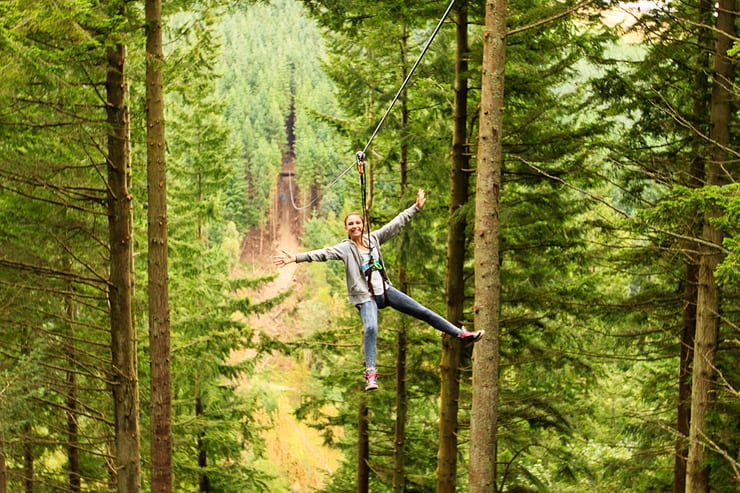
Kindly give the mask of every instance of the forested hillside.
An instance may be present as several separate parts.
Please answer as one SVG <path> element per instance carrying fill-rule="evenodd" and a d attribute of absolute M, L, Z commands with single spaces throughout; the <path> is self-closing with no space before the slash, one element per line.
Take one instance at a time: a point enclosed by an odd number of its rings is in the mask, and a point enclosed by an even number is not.
<path fill-rule="evenodd" d="M 323 0 L 90 2 L 13 0 L 0 6 L 0 493 L 71 492 L 538 492 L 736 492 L 740 486 L 740 358 L 737 185 L 738 169 L 737 2 L 733 0 L 629 4 L 458 0 L 449 2 Z M 365 392 L 362 321 L 348 300 L 345 271 L 340 261 L 272 265 L 271 258 L 335 245 L 347 237 L 342 218 L 356 210 L 374 232 L 416 201 L 418 188 L 426 190 L 426 204 L 381 251 L 391 284 L 457 325 L 487 332 L 476 344 L 465 344 L 391 308 L 380 310 L 377 367 L 379 389 Z M 361 181 L 356 151 L 366 154 Z"/>

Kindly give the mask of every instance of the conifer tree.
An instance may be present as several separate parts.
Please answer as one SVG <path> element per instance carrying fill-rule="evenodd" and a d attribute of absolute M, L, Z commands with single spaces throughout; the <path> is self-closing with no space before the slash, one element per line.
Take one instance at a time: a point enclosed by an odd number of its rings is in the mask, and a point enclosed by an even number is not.
<path fill-rule="evenodd" d="M 464 207 L 468 203 L 469 187 L 470 147 L 468 141 L 468 59 L 470 55 L 468 41 L 468 4 L 464 0 L 456 7 L 455 93 L 453 123 L 452 158 L 450 178 L 450 194 L 447 241 L 446 291 L 447 305 L 446 318 L 456 324 L 462 324 L 464 317 L 465 286 L 464 269 L 467 240 L 466 234 L 467 224 Z M 461 345 L 449 335 L 444 335 L 440 368 L 440 409 L 437 478 L 437 493 L 453 493 L 456 489 L 458 442 L 458 412 L 459 408 Z"/>
<path fill-rule="evenodd" d="M 370 135 L 401 85 L 420 46 L 418 42 L 404 44 L 404 39 L 412 40 L 417 36 L 427 36 L 442 12 L 412 4 L 387 3 L 387 12 L 350 2 L 340 5 L 329 5 L 322 2 L 306 2 L 324 25 L 332 26 L 336 60 L 332 72 L 343 91 L 342 99 L 346 99 L 346 110 L 353 118 L 346 127 L 355 137 L 357 147 L 363 148 L 362 135 Z M 370 225 L 381 224 L 397 212 L 389 197 L 403 194 L 402 189 L 422 184 L 413 170 L 419 165 L 417 156 L 423 155 L 438 144 L 421 143 L 421 129 L 430 125 L 427 112 L 413 110 L 424 105 L 419 101 L 413 102 L 413 90 L 401 93 L 395 106 L 372 144 L 369 158 L 372 168 L 372 179 Z M 384 383 L 395 398 L 396 423 L 377 424 L 379 432 L 370 437 L 373 468 L 388 471 L 389 478 L 379 477 L 397 489 L 406 487 L 413 461 L 424 461 L 407 447 L 409 430 L 414 426 L 405 419 L 415 413 L 405 411 L 414 394 L 405 390 L 410 383 L 406 371 L 412 372 L 415 387 L 420 378 L 419 355 L 411 355 L 407 344 L 419 331 L 407 331 L 408 322 L 390 313 L 384 313 L 384 325 L 399 327 L 395 347 L 395 386 Z M 400 250 L 391 245 L 384 250 L 385 264 L 397 266 L 399 288 L 413 283 L 411 269 L 406 262 L 417 261 L 409 253 L 413 241 L 403 236 Z M 347 65 L 346 57 L 348 53 L 350 57 L 364 57 L 368 63 L 353 66 L 354 80 L 348 79 L 346 71 L 336 70 Z M 360 39 L 353 29 L 358 19 L 370 15 L 376 28 L 364 30 Z M 393 449 L 394 464 L 387 464 L 381 453 L 373 451 L 387 447 Z M 370 399 L 371 408 L 390 405 L 393 401 Z M 391 431 L 386 431 L 390 425 L 396 430 L 391 440 Z M 370 415 L 380 420 L 382 413 L 376 413 Z M 381 367 L 381 375 L 392 377 L 392 373 L 384 373 Z M 396 167 L 399 178 L 384 178 L 396 176 Z M 414 272 L 421 264 L 415 263 Z M 424 392 L 435 392 L 432 387 Z M 364 23 L 356 25 L 364 29 Z"/>
<path fill-rule="evenodd" d="M 509 176 L 513 177 L 509 203 L 514 205 L 506 225 L 511 244 L 506 275 L 510 277 L 511 320 L 526 322 L 528 313 L 535 321 L 543 305 L 535 294 L 543 291 L 544 279 L 550 279 L 554 272 L 568 271 L 568 257 L 557 252 L 577 248 L 577 227 L 563 226 L 565 211 L 575 214 L 584 207 L 583 203 L 566 194 L 561 194 L 546 175 L 540 175 L 524 162 L 554 162 L 551 167 L 565 166 L 575 170 L 584 158 L 579 149 L 583 141 L 596 132 L 595 128 L 584 125 L 576 130 L 569 129 L 562 123 L 581 97 L 577 91 L 567 95 L 556 91 L 570 75 L 564 70 L 586 51 L 579 48 L 591 44 L 575 42 L 566 51 L 561 48 L 566 42 L 561 24 L 555 24 L 550 30 L 540 27 L 527 35 L 516 33 L 523 41 L 515 44 L 517 64 L 512 65 L 516 83 L 512 86 L 507 107 L 518 130 L 511 136 L 506 148 L 512 158 L 508 160 Z M 431 135 L 445 135 L 436 104 L 445 99 L 441 91 L 438 96 L 426 84 L 423 91 L 410 91 L 419 102 L 423 97 L 428 106 L 436 109 L 417 119 L 428 126 L 423 133 L 411 131 L 410 135 L 425 136 L 414 141 L 418 152 L 425 157 L 425 179 L 430 180 L 438 174 L 448 179 L 447 168 L 431 165 L 433 153 L 425 154 L 433 147 L 422 144 L 432 140 Z M 542 429 L 560 425 L 557 418 L 549 422 L 544 416 L 554 415 L 553 407 L 543 399 L 521 400 L 527 404 L 519 407 L 514 394 L 507 403 L 507 418 L 514 422 L 523 422 L 516 416 L 543 415 Z M 422 82 L 425 76 L 450 84 L 452 78 L 446 79 L 442 67 L 449 64 L 450 55 L 437 44 L 434 51 L 441 50 L 439 56 L 430 58 L 428 73 L 422 69 Z M 525 359 L 526 350 L 541 351 L 540 345 L 548 342 L 538 340 L 541 329 L 533 323 L 531 330 L 535 335 L 521 341 L 506 357 Z M 374 64 L 371 70 L 347 79 L 338 73 L 336 79 L 340 87 L 351 87 L 356 81 L 369 79 L 380 65 Z M 547 261 L 534 262 L 524 253 L 544 243 L 548 244 Z M 422 269 L 425 285 L 434 286 L 440 271 L 426 264 Z M 544 289 L 551 290 L 553 299 L 563 299 L 561 279 L 553 277 Z M 352 52 L 357 42 L 344 43 L 338 38 L 333 41 L 340 53 L 350 53 L 349 60 L 358 57 Z M 532 56 L 534 46 L 541 50 L 543 46 L 559 47 L 558 57 Z M 514 438 L 526 444 L 531 434 L 521 430 Z M 516 366 L 522 375 L 544 370 Z M 521 455 L 516 455 L 523 471 L 522 478 L 527 476 L 526 464 Z M 517 18 L 522 24 L 535 15 L 534 10 Z M 559 366 L 557 355 L 554 351 L 547 361 L 555 367 Z M 548 337 L 561 328 L 554 323 L 547 329 Z M 338 57 L 333 66 L 344 67 L 347 63 Z M 384 129 L 383 138 L 394 131 L 392 127 Z M 434 380 L 430 379 L 427 391 L 433 392 Z M 531 142 L 546 142 L 550 145 L 533 146 Z M 541 113 L 541 108 L 550 108 L 544 118 Z M 559 385 L 563 381 L 551 381 L 546 385 Z M 354 17 L 350 15 L 345 18 L 350 26 Z M 354 97 L 352 108 L 357 108 L 358 97 Z M 526 377 L 522 376 L 522 387 L 526 388 Z M 561 460 L 553 453 L 552 461 Z M 343 25 L 341 20 L 336 20 L 338 27 Z M 364 65 L 355 69 L 357 75 Z M 480 53 L 476 46 L 473 53 Z M 477 98 L 477 91 L 470 98 Z M 430 242 L 435 245 L 445 242 Z"/>
<path fill-rule="evenodd" d="M 250 341 L 252 332 L 232 318 L 234 313 L 248 314 L 273 305 L 277 300 L 266 300 L 260 308 L 239 292 L 259 286 L 260 280 L 235 277 L 240 268 L 238 256 L 232 259 L 223 246 L 236 232 L 225 191 L 240 173 L 239 153 L 229 128 L 223 118 L 224 104 L 211 92 L 216 83 L 208 73 L 198 73 L 194 68 L 190 73 L 193 80 L 184 92 L 171 96 L 168 113 L 172 122 L 169 131 L 173 151 L 170 157 L 170 254 L 172 259 L 171 292 L 174 299 L 193 300 L 189 303 L 172 305 L 173 347 L 181 347 L 173 355 L 173 419 L 189 424 L 179 427 L 175 439 L 174 466 L 177 472 L 177 489 L 197 484 L 201 491 L 224 489 L 231 491 L 267 491 L 267 474 L 239 459 L 244 455 L 261 458 L 260 439 L 252 423 L 256 403 L 237 392 L 238 382 L 249 375 L 253 362 L 228 363 L 232 353 L 255 347 Z M 243 427 L 243 419 L 251 425 Z"/>
<path fill-rule="evenodd" d="M 169 294 L 168 252 L 165 133 L 164 110 L 165 106 L 162 2 L 158 0 L 147 0 L 145 4 L 146 40 L 147 181 L 148 253 L 148 298 L 151 378 L 151 397 L 150 410 L 151 430 L 152 490 L 167 492 L 172 491 L 171 380 L 170 317 Z"/>
<path fill-rule="evenodd" d="M 21 362 L 18 374 L 25 388 L 23 399 L 12 404 L 2 421 L 6 445 L 10 436 L 19 444 L 17 432 L 27 431 L 22 447 L 5 448 L 11 458 L 7 486 L 10 491 L 22 488 L 14 469 L 20 456 L 28 473 L 24 487 L 31 488 L 43 482 L 56 489 L 81 490 L 84 484 L 99 491 L 111 490 L 110 478 L 138 477 L 138 426 L 136 369 L 131 351 L 118 353 L 115 336 L 126 336 L 126 344 L 133 342 L 132 327 L 109 311 L 108 301 L 117 308 L 131 287 L 111 273 L 130 258 L 130 236 L 110 236 L 105 218 L 114 192 L 124 205 L 130 198 L 113 184 L 109 187 L 106 165 L 119 166 L 125 183 L 128 142 L 125 99 L 124 64 L 119 64 L 126 32 L 115 4 L 103 9 L 40 2 L 33 5 L 3 5 L 2 49 L 9 63 L 0 93 L 3 101 L 2 130 L 4 134 L 0 169 L 4 177 L 3 197 L 13 214 L 6 214 L 8 234 L 3 233 L 6 271 L 2 274 L 3 282 L 14 288 L 14 299 L 26 298 L 23 303 L 9 302 L 8 319 L 20 334 L 9 339 L 3 366 L 12 361 Z M 58 474 L 49 470 L 46 458 L 57 453 L 68 458 Z M 118 474 L 105 464 L 126 465 Z M 110 239 L 123 248 L 110 254 Z M 112 420 L 119 410 L 127 422 Z M 117 437 L 117 445 L 102 437 Z M 132 455 L 136 458 L 131 468 L 127 461 Z M 111 399 L 110 389 L 121 398 Z M 26 17 L 36 22 L 18 22 Z M 11 274 L 19 268 L 20 277 Z"/>
<path fill-rule="evenodd" d="M 686 490 L 692 493 L 709 491 L 711 485 L 705 459 L 705 450 L 709 437 L 707 421 L 712 395 L 712 382 L 715 372 L 715 355 L 720 334 L 721 293 L 716 278 L 716 270 L 722 258 L 721 246 L 723 233 L 716 223 L 716 219 L 724 214 L 717 205 L 709 205 L 704 214 L 702 237 L 705 242 L 700 248 L 701 255 L 699 264 L 695 342 L 694 341 L 689 443 Z M 722 1 L 717 4 L 716 17 L 716 38 L 710 109 L 710 159 L 707 169 L 707 185 L 711 187 L 726 185 L 734 179 L 736 166 L 732 165 L 733 161 L 728 150 L 732 146 L 730 129 L 734 118 L 732 88 L 734 81 L 733 61 L 728 54 L 733 40 L 736 36 L 736 15 L 737 3 L 733 1 Z"/>
<path fill-rule="evenodd" d="M 630 106 L 640 110 L 627 112 L 635 122 L 618 145 L 615 156 L 621 170 L 620 180 L 624 185 L 620 200 L 639 212 L 640 223 L 630 230 L 641 236 L 650 254 L 629 254 L 629 265 L 635 276 L 631 292 L 633 302 L 652 300 L 651 311 L 657 314 L 650 330 L 662 335 L 651 341 L 644 337 L 637 339 L 640 350 L 645 351 L 647 342 L 652 353 L 675 362 L 675 367 L 659 364 L 651 365 L 656 378 L 646 379 L 644 395 L 649 398 L 662 418 L 656 419 L 655 410 L 634 428 L 640 429 L 642 452 L 634 462 L 647 470 L 656 470 L 656 463 L 673 462 L 673 478 L 661 477 L 652 482 L 672 483 L 673 491 L 685 491 L 688 445 L 691 368 L 696 366 L 694 351 L 694 334 L 698 321 L 699 265 L 707 246 L 702 239 L 702 216 L 713 201 L 706 202 L 707 170 L 711 167 L 710 106 L 711 91 L 709 85 L 712 59 L 716 61 L 713 44 L 715 20 L 709 3 L 699 1 L 652 10 L 638 17 L 635 29 L 649 40 L 644 56 L 636 58 L 633 77 L 618 76 L 612 71 L 608 72 L 610 79 L 599 86 L 612 102 L 612 108 Z M 731 310 L 736 304 L 735 290 L 729 289 L 721 293 L 723 310 Z M 672 421 L 664 412 L 671 407 L 678 410 Z M 669 442 L 674 442 L 675 454 L 664 453 Z M 656 274 L 650 277 L 637 273 L 643 269 Z M 626 304 L 631 312 L 645 309 Z M 675 296 L 676 291 L 683 293 L 681 303 Z M 734 380 L 734 372 L 729 372 L 728 383 Z M 723 485 L 723 480 L 715 480 L 715 486 Z M 674 367 L 680 368 L 676 380 Z M 677 71 L 677 65 L 686 69 Z"/>
<path fill-rule="evenodd" d="M 476 171 L 475 268 L 475 328 L 486 330 L 487 336 L 476 345 L 473 369 L 473 397 L 471 423 L 470 476 L 470 491 L 476 493 L 496 490 L 496 445 L 499 390 L 498 380 L 501 291 L 500 287 L 499 258 L 500 213 L 499 204 L 501 186 L 504 92 L 505 42 L 507 13 L 505 0 L 487 2 L 486 7 L 482 72 L 479 142 L 477 151 L 478 159 Z"/>
<path fill-rule="evenodd" d="M 109 49 L 108 56 L 109 67 L 106 86 L 108 93 L 108 116 L 111 132 L 108 138 L 109 221 L 111 253 L 110 294 L 111 339 L 114 380 L 113 390 L 116 416 L 116 470 L 118 492 L 137 492 L 140 488 L 140 448 L 138 366 L 135 341 L 137 340 L 132 310 L 133 288 L 133 224 L 130 186 L 131 176 L 130 125 L 127 70 L 128 66 L 127 48 L 120 44 Z"/>

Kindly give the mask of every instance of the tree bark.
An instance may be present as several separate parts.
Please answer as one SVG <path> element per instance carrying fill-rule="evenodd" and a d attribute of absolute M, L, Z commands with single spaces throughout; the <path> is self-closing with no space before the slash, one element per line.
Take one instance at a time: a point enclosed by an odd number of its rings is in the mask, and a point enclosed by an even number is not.
<path fill-rule="evenodd" d="M 686 481 L 686 462 L 688 453 L 687 440 L 690 429 L 691 367 L 693 360 L 693 348 L 696 325 L 696 316 L 697 290 L 699 268 L 697 264 L 689 263 L 686 269 L 684 297 L 684 308 L 682 316 L 682 326 L 678 385 L 677 428 L 675 448 L 673 493 L 684 493 Z"/>
<path fill-rule="evenodd" d="M 199 492 L 204 493 L 208 493 L 211 491 L 210 478 L 207 471 L 208 463 L 208 458 L 206 442 L 205 428 L 197 433 L 196 446 L 198 453 L 197 463 L 200 471 L 199 476 Z M 201 386 L 199 373 L 195 373 L 194 386 L 195 403 L 194 414 L 196 421 L 205 421 L 206 415 L 203 403 Z M 196 238 L 198 243 L 205 246 L 205 226 L 199 216 L 197 223 L 196 232 Z M 203 174 L 200 169 L 197 173 L 197 201 L 199 205 L 203 202 L 204 197 L 203 190 Z M 260 228 L 260 234 L 262 235 L 264 228 Z M 200 300 L 196 301 L 200 304 Z"/>
<path fill-rule="evenodd" d="M 112 473 L 116 479 L 118 493 L 138 492 L 140 488 L 140 449 L 138 381 L 136 343 L 136 334 L 132 312 L 133 280 L 133 224 L 131 195 L 129 191 L 131 172 L 130 147 L 130 127 L 128 101 L 128 85 L 125 75 L 127 61 L 125 46 L 117 45 L 108 51 L 107 96 L 107 110 L 110 132 L 108 136 L 108 200 L 110 259 L 110 272 L 109 295 L 111 326 L 112 372 L 115 424 L 115 455 Z"/>
<path fill-rule="evenodd" d="M 464 316 L 464 267 L 466 240 L 465 236 L 466 222 L 464 214 L 460 214 L 460 208 L 467 203 L 469 188 L 469 156 L 467 143 L 468 49 L 468 38 L 467 1 L 459 3 L 456 15 L 456 44 L 455 89 L 450 196 L 448 223 L 446 281 L 446 318 L 457 325 L 462 323 Z M 440 414 L 436 485 L 438 493 L 454 493 L 456 489 L 457 463 L 457 446 L 461 345 L 454 337 L 446 334 L 442 337 L 442 358 L 440 366 Z"/>
<path fill-rule="evenodd" d="M 199 481 L 199 491 L 202 493 L 210 493 L 210 480 L 206 471 L 207 469 L 207 451 L 205 445 L 205 433 L 201 431 L 198 434 L 197 439 L 198 461 L 198 467 L 200 468 Z M 200 390 L 196 390 L 197 395 L 195 403 L 195 415 L 196 419 L 204 419 L 204 411 L 200 395 Z"/>
<path fill-rule="evenodd" d="M 406 369 L 408 342 L 408 338 L 407 323 L 404 319 L 400 324 L 397 336 L 396 383 L 397 387 L 395 400 L 396 414 L 394 437 L 393 493 L 403 493 L 405 490 L 405 471 L 406 455 L 405 442 L 406 425 L 408 410 L 408 400 L 406 380 Z M 402 280 L 401 285 L 402 289 L 406 287 Z"/>
<path fill-rule="evenodd" d="M 8 493 L 7 471 L 5 449 L 4 433 L 0 429 L 0 493 Z"/>
<path fill-rule="evenodd" d="M 695 254 L 689 253 L 686 268 L 684 295 L 684 306 L 682 314 L 682 331 L 680 339 L 680 354 L 678 384 L 678 399 L 675 448 L 673 493 L 685 493 L 688 450 L 688 439 L 690 431 L 691 387 L 691 376 L 694 353 L 694 342 L 696 325 L 699 267 L 699 258 Z M 707 105 L 709 86 L 706 75 L 709 68 L 709 48 L 711 41 L 711 32 L 708 28 L 700 27 L 697 37 L 698 50 L 694 81 L 694 100 L 692 110 L 696 125 L 703 129 L 709 127 L 705 123 L 708 112 Z M 706 178 L 706 160 L 705 156 L 706 142 L 700 134 L 693 137 L 695 152 L 695 156 L 692 162 L 687 186 L 697 189 L 702 186 Z M 701 26 L 709 25 L 711 13 L 711 2 L 707 0 L 698 0 L 697 22 Z M 695 244 L 687 244 L 686 249 L 690 252 L 696 249 Z M 691 233 L 699 236 L 702 231 L 695 231 Z M 697 224 L 701 225 L 701 217 L 697 217 Z"/>
<path fill-rule="evenodd" d="M 715 372 L 714 363 L 719 331 L 719 314 L 721 303 L 721 294 L 714 275 L 721 258 L 720 246 L 722 241 L 722 232 L 712 223 L 713 219 L 722 215 L 722 211 L 716 206 L 710 206 L 705 214 L 702 237 L 705 241 L 700 260 L 697 305 L 697 320 L 692 378 L 691 405 L 691 416 L 686 491 L 692 493 L 709 492 L 709 475 L 705 460 L 705 446 L 708 433 L 707 418 L 712 396 L 712 382 Z M 730 144 L 730 124 L 732 116 L 732 95 L 730 91 L 734 78 L 732 61 L 727 54 L 735 37 L 736 0 L 720 0 L 716 12 L 716 44 L 714 54 L 714 72 L 710 108 L 710 162 L 708 166 L 707 185 L 722 185 L 730 182 L 730 157 L 727 150 Z"/>
<path fill-rule="evenodd" d="M 476 344 L 474 351 L 469 482 L 469 493 L 488 493 L 496 491 L 496 434 L 498 414 L 499 389 L 498 384 L 500 318 L 499 199 L 501 184 L 505 45 L 506 25 L 506 0 L 490 0 L 486 2 L 480 114 L 480 128 L 477 156 L 476 206 L 474 248 L 475 270 L 475 294 L 474 321 L 476 330 L 486 329 L 486 336 Z"/>
<path fill-rule="evenodd" d="M 68 371 L 67 376 L 67 434 L 68 443 L 67 448 L 69 491 L 77 493 L 81 491 L 81 468 L 79 448 L 79 428 L 77 422 L 77 413 L 76 409 L 77 403 L 77 383 L 74 371 Z"/>
<path fill-rule="evenodd" d="M 357 469 L 357 493 L 369 493 L 369 430 L 368 413 L 367 398 L 364 393 L 360 399 L 358 411 L 358 446 Z"/>
<path fill-rule="evenodd" d="M 148 201 L 148 280 L 150 357 L 151 379 L 151 423 L 152 491 L 159 493 L 172 492 L 171 384 L 170 347 L 170 318 L 168 286 L 166 171 L 164 104 L 162 22 L 162 0 L 146 0 L 145 8 L 146 24 L 146 52 L 147 167 Z"/>
<path fill-rule="evenodd" d="M 705 456 L 704 450 L 707 427 L 706 420 L 711 400 L 711 384 L 714 373 L 714 359 L 718 335 L 720 296 L 719 289 L 714 278 L 714 272 L 719 262 L 718 254 L 705 247 L 699 269 L 699 279 L 697 303 L 697 319 L 692 378 L 689 444 L 686 491 L 692 493 L 703 493 L 709 491 L 708 472 L 704 463 Z M 718 245 L 721 240 L 721 233 L 709 223 L 711 215 L 707 213 L 702 238 Z"/>
<path fill-rule="evenodd" d="M 23 475 L 24 493 L 34 493 L 34 487 L 35 473 L 34 469 L 35 459 L 33 447 L 33 442 L 31 439 L 32 427 L 30 423 L 25 423 L 22 427 L 25 440 L 23 444 Z"/>
<path fill-rule="evenodd" d="M 66 398 L 67 432 L 68 487 L 70 492 L 77 493 L 81 492 L 81 471 L 78 414 L 78 390 L 77 375 L 75 370 L 77 365 L 74 346 L 67 354 Z M 76 317 L 74 303 L 68 294 L 65 298 L 65 307 L 68 324 L 69 345 L 75 346 L 72 324 Z M 74 288 L 69 284 L 66 289 L 71 293 Z"/>

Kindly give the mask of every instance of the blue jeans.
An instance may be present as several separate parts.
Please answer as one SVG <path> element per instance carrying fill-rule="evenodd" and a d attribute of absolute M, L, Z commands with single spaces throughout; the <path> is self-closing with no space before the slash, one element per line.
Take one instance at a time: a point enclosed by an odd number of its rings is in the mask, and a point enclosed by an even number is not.
<path fill-rule="evenodd" d="M 400 312 L 410 315 L 430 325 L 436 329 L 456 337 L 462 331 L 444 318 L 421 304 L 406 294 L 393 287 L 388 287 L 386 292 L 387 298 L 381 293 L 375 296 L 373 300 L 357 305 L 364 328 L 364 351 L 366 368 L 373 368 L 376 364 L 376 348 L 378 328 L 378 309 L 389 307 L 393 308 Z"/>

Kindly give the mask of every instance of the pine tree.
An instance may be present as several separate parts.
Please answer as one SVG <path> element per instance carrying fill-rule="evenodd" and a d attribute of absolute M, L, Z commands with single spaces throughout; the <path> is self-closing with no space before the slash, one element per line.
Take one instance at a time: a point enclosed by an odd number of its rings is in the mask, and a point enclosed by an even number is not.
<path fill-rule="evenodd" d="M 240 389 L 240 384 L 251 375 L 255 362 L 249 359 L 232 363 L 233 356 L 249 349 L 257 352 L 268 351 L 252 342 L 253 332 L 235 319 L 235 314 L 246 316 L 256 311 L 268 309 L 280 300 L 269 300 L 256 304 L 242 292 L 256 290 L 266 280 L 245 278 L 240 275 L 241 235 L 236 225 L 240 223 L 240 211 L 247 199 L 238 184 L 243 177 L 240 146 L 225 116 L 227 104 L 218 94 L 219 78 L 210 69 L 194 62 L 202 57 L 213 58 L 219 53 L 218 38 L 212 38 L 219 25 L 201 21 L 198 15 L 192 14 L 184 25 L 199 25 L 199 31 L 189 33 L 188 41 L 169 54 L 169 58 L 185 61 L 172 67 L 166 79 L 172 89 L 167 96 L 168 142 L 168 228 L 170 264 L 170 293 L 173 300 L 171 316 L 173 355 L 172 359 L 173 425 L 177 431 L 173 435 L 174 490 L 197 488 L 201 491 L 269 491 L 269 475 L 253 464 L 261 459 L 264 447 L 254 418 L 259 405 L 254 396 Z"/>
<path fill-rule="evenodd" d="M 111 358 L 112 342 L 105 327 L 113 328 L 121 322 L 108 311 L 108 295 L 120 285 L 110 289 L 110 271 L 119 266 L 115 253 L 109 257 L 108 223 L 99 219 L 107 214 L 108 191 L 106 165 L 113 161 L 122 169 L 126 167 L 125 148 L 128 144 L 125 125 L 109 127 L 124 130 L 119 136 L 108 132 L 105 110 L 125 116 L 124 107 L 105 90 L 106 75 L 123 76 L 124 65 L 111 65 L 126 38 L 125 25 L 118 16 L 117 5 L 95 10 L 83 5 L 67 6 L 43 2 L 34 5 L 3 5 L 2 48 L 10 63 L 2 89 L 3 107 L 13 109 L 3 113 L 3 147 L 0 162 L 5 185 L 2 198 L 14 213 L 6 215 L 5 266 L 10 268 L 1 275 L 16 291 L 13 297 L 25 301 L 8 303 L 8 328 L 20 334 L 9 338 L 3 366 L 22 360 L 17 376 L 23 381 L 24 397 L 12 404 L 3 421 L 5 443 L 20 443 L 18 433 L 26 433 L 22 445 L 6 448 L 11 461 L 8 489 L 32 488 L 41 482 L 72 491 L 81 489 L 82 482 L 99 491 L 112 490 L 106 465 L 127 461 L 122 455 L 133 453 L 136 459 L 132 473 L 138 469 L 137 412 L 128 415 L 127 435 L 115 435 L 112 389 L 116 394 L 125 387 L 134 391 L 120 394 L 119 408 L 136 409 L 135 377 L 131 378 L 131 366 L 120 366 Z M 45 457 L 59 453 L 68 458 L 60 475 L 48 470 Z M 28 475 L 22 487 L 11 469 L 21 462 Z M 110 446 L 104 436 L 118 436 L 121 447 Z M 126 251 L 127 237 L 116 237 Z M 125 95 L 124 85 L 109 88 Z M 36 19 L 31 23 L 18 22 L 21 18 Z M 123 151 L 111 156 L 111 148 Z M 112 304 L 120 300 L 113 293 Z M 30 343 L 33 351 L 22 349 Z M 121 204 L 129 199 L 121 194 Z M 33 370 L 25 366 L 33 361 Z"/>
<path fill-rule="evenodd" d="M 130 187 L 131 175 L 130 132 L 126 47 L 119 44 L 108 51 L 109 66 L 106 86 L 108 93 L 108 119 L 112 131 L 108 138 L 109 222 L 111 252 L 110 295 L 111 339 L 114 381 L 113 388 L 115 406 L 116 444 L 116 472 L 118 492 L 137 492 L 140 488 L 140 449 L 138 367 L 136 348 L 136 333 L 133 318 L 132 304 L 133 292 L 133 223 Z"/>
<path fill-rule="evenodd" d="M 501 292 L 499 265 L 499 249 L 500 221 L 499 201 L 501 190 L 504 90 L 505 44 L 507 11 L 505 1 L 487 2 L 486 7 L 481 95 L 479 142 L 477 150 L 478 160 L 476 171 L 475 265 L 475 328 L 486 330 L 487 336 L 476 345 L 473 369 L 473 397 L 471 423 L 470 467 L 469 472 L 471 493 L 496 491 L 496 446 L 499 392 L 498 377 Z"/>
<path fill-rule="evenodd" d="M 147 190 L 148 232 L 148 299 L 151 379 L 151 395 L 150 410 L 151 430 L 152 490 L 167 492 L 172 491 L 171 380 L 170 320 L 168 254 L 165 131 L 165 112 L 164 65 L 162 23 L 162 2 L 158 0 L 147 0 L 145 4 L 146 47 Z"/>
<path fill-rule="evenodd" d="M 452 152 L 452 163 L 450 177 L 450 198 L 447 241 L 447 266 L 446 271 L 447 319 L 456 324 L 462 324 L 464 317 L 465 285 L 464 269 L 467 239 L 466 234 L 467 225 L 464 207 L 468 203 L 470 155 L 468 139 L 468 60 L 469 54 L 467 1 L 457 6 L 456 17 L 455 92 Z M 458 417 L 461 373 L 460 368 L 462 347 L 450 336 L 446 334 L 443 338 L 440 386 L 440 410 L 437 485 L 437 493 L 453 493 L 456 489 L 458 442 Z"/>
<path fill-rule="evenodd" d="M 684 491 L 688 450 L 690 382 L 698 304 L 699 265 L 704 247 L 700 239 L 703 210 L 707 207 L 706 198 L 707 169 L 711 166 L 710 112 L 709 108 L 711 93 L 707 74 L 711 73 L 713 22 L 710 5 L 697 1 L 668 9 L 657 8 L 639 17 L 637 28 L 649 41 L 642 57 L 637 57 L 632 77 L 620 77 L 609 71 L 610 81 L 599 87 L 608 90 L 615 108 L 633 107 L 640 111 L 626 111 L 634 120 L 632 127 L 617 147 L 616 159 L 621 164 L 620 181 L 625 184 L 619 199 L 632 210 L 639 211 L 637 224 L 632 227 L 633 234 L 641 236 L 648 253 L 641 249 L 629 254 L 628 263 L 634 273 L 631 301 L 651 302 L 651 311 L 656 314 L 652 328 L 659 335 L 652 339 L 639 338 L 639 347 L 644 351 L 648 342 L 651 353 L 671 359 L 679 369 L 677 380 L 674 367 L 657 363 L 651 366 L 656 378 L 646 379 L 644 393 L 661 416 L 658 420 L 654 411 L 633 427 L 640 430 L 642 452 L 634 462 L 647 470 L 656 470 L 656 463 L 673 462 L 673 491 Z M 731 310 L 736 303 L 734 289 L 723 292 L 723 310 Z M 664 410 L 673 407 L 678 411 L 673 423 Z M 674 443 L 675 454 L 665 454 L 669 441 Z M 669 484 L 670 478 L 653 479 Z M 629 304 L 631 311 L 645 310 Z M 677 65 L 686 69 L 676 71 Z"/>
<path fill-rule="evenodd" d="M 715 223 L 716 218 L 722 216 L 723 212 L 719 207 L 710 205 L 705 212 L 701 239 L 706 240 L 700 249 L 701 255 L 699 263 L 696 324 L 693 362 L 689 443 L 686 490 L 693 493 L 709 491 L 710 487 L 709 475 L 705 463 L 705 450 L 708 433 L 707 419 L 712 399 L 712 381 L 715 371 L 715 355 L 718 343 L 721 301 L 721 294 L 715 275 L 722 256 L 720 247 L 723 233 Z M 737 3 L 732 0 L 718 3 L 716 13 L 716 40 L 710 109 L 710 159 L 707 171 L 707 185 L 711 187 L 729 184 L 734 176 L 729 149 L 731 145 L 730 130 L 733 114 L 731 89 L 734 79 L 733 62 L 727 54 L 731 47 L 732 40 L 736 35 L 736 13 Z"/>

